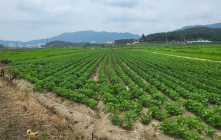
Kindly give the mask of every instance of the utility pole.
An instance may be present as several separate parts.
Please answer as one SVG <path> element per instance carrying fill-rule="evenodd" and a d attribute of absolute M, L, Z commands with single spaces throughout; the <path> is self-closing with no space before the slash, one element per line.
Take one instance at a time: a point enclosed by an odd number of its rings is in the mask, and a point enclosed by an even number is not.
<path fill-rule="evenodd" d="M 48 42 L 48 36 L 47 38 L 47 44 Z"/>
<path fill-rule="evenodd" d="M 17 40 L 16 42 L 16 50 L 17 48 Z"/>

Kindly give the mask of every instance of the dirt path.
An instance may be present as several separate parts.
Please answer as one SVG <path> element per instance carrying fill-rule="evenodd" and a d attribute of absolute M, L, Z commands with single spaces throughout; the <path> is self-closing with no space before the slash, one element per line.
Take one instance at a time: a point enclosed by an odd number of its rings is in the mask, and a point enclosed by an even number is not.
<path fill-rule="evenodd" d="M 185 58 L 199 60 L 206 61 L 217 62 L 221 63 L 221 61 L 217 61 L 208 59 L 204 59 L 191 57 L 184 56 L 174 55 L 161 53 L 155 52 L 152 53 L 159 54 L 170 56 L 180 57 Z"/>
<path fill-rule="evenodd" d="M 72 131 L 68 126 L 69 122 L 64 119 L 59 117 L 47 109 L 37 102 L 33 100 L 27 99 L 27 94 L 20 91 L 14 87 L 8 86 L 5 82 L 0 79 L 0 116 L 0 140 L 4 140 L 33 139 L 57 139 L 62 140 L 74 138 L 72 139 L 80 138 L 74 133 Z M 26 134 L 28 128 L 35 132 L 39 133 L 35 136 L 30 136 Z"/>
<path fill-rule="evenodd" d="M 98 79 L 99 74 L 99 70 L 102 63 L 106 55 L 105 55 L 101 61 L 100 61 L 98 65 L 95 69 L 93 73 L 91 75 L 89 79 L 95 79 L 93 80 L 98 81 L 99 77 Z"/>

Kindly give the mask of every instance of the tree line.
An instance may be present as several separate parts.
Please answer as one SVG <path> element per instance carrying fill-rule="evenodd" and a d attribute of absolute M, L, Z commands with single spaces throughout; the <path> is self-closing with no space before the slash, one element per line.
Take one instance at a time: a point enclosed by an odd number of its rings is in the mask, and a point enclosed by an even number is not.
<path fill-rule="evenodd" d="M 87 43 L 82 42 L 84 43 L 75 43 L 71 42 L 59 41 L 51 41 L 53 42 L 49 42 L 46 44 L 41 46 L 44 48 L 58 48 L 73 47 L 83 46 Z"/>
<path fill-rule="evenodd" d="M 134 41 L 134 39 L 118 39 L 120 40 L 115 40 L 114 43 L 115 45 L 122 44 L 133 43 Z"/>
<path fill-rule="evenodd" d="M 194 41 L 200 38 L 204 40 L 217 41 L 221 41 L 221 28 L 217 28 L 199 27 L 193 27 L 195 28 L 191 28 L 183 30 L 168 32 L 156 33 L 145 36 L 144 33 L 141 37 L 140 41 L 143 42 L 155 42 L 170 41 L 174 40 L 178 41 L 182 40 L 186 39 L 184 40 Z"/>
<path fill-rule="evenodd" d="M 79 46 L 83 47 L 87 47 L 100 46 L 104 46 L 104 44 L 100 44 L 92 43 L 84 42 L 76 43 L 72 42 L 60 41 L 54 41 L 50 42 L 46 44 L 41 46 L 43 48 L 60 48 L 75 47 L 81 47 Z"/>

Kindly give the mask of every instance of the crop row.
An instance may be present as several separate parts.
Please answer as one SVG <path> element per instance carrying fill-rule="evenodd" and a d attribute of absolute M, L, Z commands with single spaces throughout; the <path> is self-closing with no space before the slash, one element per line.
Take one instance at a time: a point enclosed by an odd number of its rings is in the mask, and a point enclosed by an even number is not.
<path fill-rule="evenodd" d="M 138 76 L 124 65 L 122 61 L 116 56 L 119 64 L 125 73 L 126 74 L 141 88 L 143 88 L 143 90 L 151 94 L 151 99 L 148 98 L 147 95 L 141 93 L 144 92 L 137 88 L 135 89 L 137 90 L 132 90 L 131 94 L 133 98 L 134 97 L 137 98 L 140 103 L 145 107 L 154 107 L 152 108 L 152 112 L 157 112 L 156 115 L 153 115 L 156 119 L 163 120 L 171 115 L 168 114 L 175 115 L 182 114 L 183 110 L 178 106 L 177 107 L 176 103 L 169 103 L 167 100 L 166 96 L 159 93 L 155 87 L 151 85 L 146 83 Z M 166 111 L 164 113 L 160 108 L 161 105 L 163 105 L 163 106 Z M 129 85 L 130 90 L 134 88 L 131 87 L 137 87 L 132 84 Z"/>
<path fill-rule="evenodd" d="M 147 97 L 147 93 L 143 91 L 137 86 L 131 83 L 130 82 L 129 78 L 127 77 L 129 81 L 128 85 L 129 87 L 130 92 L 129 92 L 121 85 L 119 85 L 119 82 L 112 83 L 113 85 L 108 84 L 110 83 L 101 84 L 101 89 L 105 88 L 104 90 L 100 90 L 102 94 L 103 92 L 102 101 L 106 104 L 103 110 L 106 111 L 110 111 L 114 114 L 110 114 L 109 117 L 112 121 L 114 124 L 122 126 L 128 129 L 132 128 L 132 124 L 136 122 L 136 120 L 140 118 L 141 121 L 145 124 L 150 122 L 150 118 L 153 117 L 159 120 L 163 120 L 168 117 L 172 115 L 175 115 L 182 114 L 183 110 L 178 106 L 174 103 L 169 103 L 164 95 L 161 94 L 156 91 L 152 96 L 152 100 Z M 126 74 L 120 69 L 118 65 L 114 54 L 112 52 L 112 60 L 114 68 L 115 69 L 119 69 L 117 73 L 121 74 L 120 77 L 125 78 Z M 110 55 L 108 61 L 107 67 L 108 66 L 109 75 L 109 79 L 113 79 L 113 77 L 117 77 L 114 71 L 111 67 L 110 62 Z M 147 113 L 138 114 L 143 110 L 143 107 L 150 107 L 147 111 Z M 121 114 L 123 114 L 124 118 L 120 118 Z M 161 105 L 165 110 L 164 112 L 161 107 Z M 118 88 L 116 88 L 117 84 Z"/>
<path fill-rule="evenodd" d="M 213 62 L 204 61 L 188 59 L 183 58 L 171 57 L 166 56 L 162 55 L 148 53 L 136 52 L 138 53 L 133 52 L 133 56 L 135 56 L 141 60 L 144 60 L 146 65 L 150 66 L 154 66 L 164 70 L 168 70 L 169 72 L 178 74 L 183 79 L 189 79 L 207 84 L 211 86 L 211 87 L 215 87 L 219 89 L 221 89 L 221 67 L 219 63 Z"/>
<path fill-rule="evenodd" d="M 212 92 L 212 93 L 220 95 L 221 94 L 221 90 L 209 85 L 207 85 L 198 81 L 195 77 L 197 77 L 200 75 L 194 76 L 192 76 L 192 74 L 186 72 L 184 76 L 183 75 L 183 71 L 174 71 L 177 69 L 171 69 L 169 70 L 165 68 L 155 66 L 155 65 L 151 63 L 146 61 L 145 56 L 143 57 L 138 56 L 134 55 L 127 54 L 125 54 L 129 56 L 128 57 L 138 60 L 135 62 L 139 62 L 139 65 L 145 64 L 144 67 L 148 67 L 148 69 L 146 70 L 154 72 L 157 71 L 157 74 L 160 74 L 160 76 L 170 76 L 170 81 L 174 82 L 178 82 L 183 86 L 186 88 L 188 87 L 189 90 L 191 90 L 191 92 L 199 92 L 198 88 L 199 89 L 204 89 L 200 91 L 206 90 L 208 92 Z M 205 78 L 204 80 L 205 81 L 213 81 L 211 80 L 205 80 L 209 78 Z M 216 81 L 217 83 L 216 79 L 213 79 L 215 83 Z"/>
<path fill-rule="evenodd" d="M 45 88 L 48 91 L 52 91 L 58 95 L 62 96 L 75 101 L 88 105 L 92 108 L 95 108 L 97 105 L 97 101 L 90 99 L 97 95 L 97 83 L 92 80 L 88 80 L 88 79 L 98 64 L 103 58 L 106 52 L 100 52 L 96 53 L 85 53 L 85 55 L 77 55 L 68 57 L 68 56 L 64 57 L 60 62 L 56 60 L 62 57 L 54 57 L 54 61 L 51 57 L 51 63 L 45 64 L 43 66 L 39 66 L 39 64 L 35 64 L 39 67 L 44 67 L 43 70 L 49 73 L 45 73 L 38 69 L 34 72 L 26 72 L 34 70 L 32 65 L 35 65 L 30 63 L 28 67 L 26 65 L 22 65 L 22 70 L 20 72 L 20 77 L 28 80 L 35 83 L 33 90 L 38 91 L 44 91 Z M 60 66 L 63 64 L 64 67 L 57 69 L 52 62 L 57 62 L 56 66 Z M 21 65 L 21 64 L 10 67 L 15 69 Z M 35 61 L 32 62 L 35 63 Z M 43 77 L 45 78 L 40 78 Z"/>
<path fill-rule="evenodd" d="M 208 102 L 218 104 L 218 105 L 221 104 L 221 97 L 218 95 L 214 93 L 210 93 L 204 90 L 199 90 L 196 88 L 194 89 L 195 93 L 190 91 L 192 91 L 191 88 L 192 87 L 194 88 L 195 87 L 191 85 L 186 83 L 185 80 L 183 81 L 180 80 L 172 77 L 172 76 L 167 74 L 160 71 L 156 68 L 154 69 L 150 67 L 144 65 L 140 65 L 142 64 L 142 60 L 138 60 L 138 59 L 132 57 L 128 57 L 124 56 L 123 58 L 125 62 L 128 62 L 128 66 L 132 68 L 132 69 L 136 69 L 137 73 L 141 75 L 148 81 L 152 84 L 159 88 L 158 89 L 163 91 L 166 92 L 164 86 L 166 86 L 185 97 L 185 98 L 190 99 L 196 100 L 207 106 L 208 104 Z"/>
<path fill-rule="evenodd" d="M 207 122 L 213 126 L 217 128 L 221 129 L 221 116 L 220 112 L 221 106 L 216 106 L 209 109 L 205 108 L 208 104 L 206 98 L 205 98 L 200 95 L 196 93 L 187 92 L 184 88 L 181 88 L 175 91 L 171 90 L 174 89 L 175 89 L 180 86 L 179 85 L 174 83 L 175 87 L 173 87 L 168 84 L 164 83 L 164 81 L 168 81 L 169 80 L 164 80 L 158 81 L 155 79 L 148 79 L 149 75 L 145 73 L 146 72 L 141 69 L 142 66 L 136 65 L 137 61 L 133 59 L 129 59 L 132 57 L 128 57 L 122 54 L 123 53 L 119 53 L 117 54 L 122 55 L 121 58 L 128 66 L 136 72 L 142 77 L 146 78 L 148 82 L 149 82 L 163 92 L 168 96 L 171 97 L 171 93 L 176 93 L 177 98 L 175 98 L 172 96 L 174 99 L 178 99 L 180 94 L 181 95 L 188 99 L 186 100 L 182 100 L 182 104 L 190 111 L 198 115 L 202 118 Z M 163 78 L 162 76 L 161 79 Z"/>

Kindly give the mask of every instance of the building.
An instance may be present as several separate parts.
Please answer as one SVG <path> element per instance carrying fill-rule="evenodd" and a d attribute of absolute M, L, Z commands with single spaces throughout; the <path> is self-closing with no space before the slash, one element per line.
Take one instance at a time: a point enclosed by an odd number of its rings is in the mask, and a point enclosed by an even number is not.
<path fill-rule="evenodd" d="M 107 42 L 107 46 L 114 46 L 114 41 L 107 41 L 106 44 Z"/>
<path fill-rule="evenodd" d="M 140 42 L 136 41 L 131 44 L 134 45 Z"/>
<path fill-rule="evenodd" d="M 200 40 L 202 39 L 195 41 L 187 41 L 187 44 L 198 43 L 209 43 L 213 41 L 205 40 Z"/>

